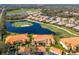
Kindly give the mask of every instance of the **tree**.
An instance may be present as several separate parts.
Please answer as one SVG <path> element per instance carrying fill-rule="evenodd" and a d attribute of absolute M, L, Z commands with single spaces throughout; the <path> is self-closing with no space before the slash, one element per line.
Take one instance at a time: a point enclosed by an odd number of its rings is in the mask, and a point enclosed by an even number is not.
<path fill-rule="evenodd" d="M 31 43 L 32 39 L 32 35 L 34 34 L 30 34 L 28 35 L 30 39 L 29 40 Z"/>
<path fill-rule="evenodd" d="M 6 54 L 7 48 L 6 50 L 6 46 L 4 42 L 5 41 L 0 41 L 0 54 Z"/>

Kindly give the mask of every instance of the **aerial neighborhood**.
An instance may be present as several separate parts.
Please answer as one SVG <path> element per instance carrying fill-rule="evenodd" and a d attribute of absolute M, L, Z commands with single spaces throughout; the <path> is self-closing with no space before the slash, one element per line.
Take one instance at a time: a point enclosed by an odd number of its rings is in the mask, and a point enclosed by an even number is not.
<path fill-rule="evenodd" d="M 41 8 L 37 7 L 39 8 L 29 7 L 30 8 L 26 7 L 19 7 L 21 8 L 16 7 L 15 9 L 10 9 L 7 7 L 5 8 L 1 8 L 0 11 L 0 54 L 3 55 L 79 55 L 79 17 L 78 19 L 79 15 L 78 9 L 79 9 L 79 8 L 75 8 L 72 7 L 71 9 L 67 8 L 65 9 L 64 7 L 63 9 L 59 8 L 54 8 L 50 9 L 41 7 L 43 8 Z"/>

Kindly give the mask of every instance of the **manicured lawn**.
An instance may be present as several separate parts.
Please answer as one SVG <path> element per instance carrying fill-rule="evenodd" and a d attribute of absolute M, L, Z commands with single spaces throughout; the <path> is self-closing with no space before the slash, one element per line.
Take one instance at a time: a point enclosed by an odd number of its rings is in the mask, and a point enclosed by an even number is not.
<path fill-rule="evenodd" d="M 55 45 L 54 46 L 62 50 L 65 50 L 61 44 L 59 43 L 60 37 L 60 36 L 55 35 L 54 37 L 55 41 Z"/>
<path fill-rule="evenodd" d="M 32 24 L 33 23 L 25 22 L 15 22 L 14 21 L 13 26 L 18 27 L 20 27 L 24 25 L 28 25 L 31 26 Z"/>
<path fill-rule="evenodd" d="M 58 36 L 60 36 L 60 37 L 71 37 L 76 35 L 71 34 L 71 33 L 78 34 L 75 30 L 72 29 L 72 28 L 68 28 L 63 26 L 58 26 L 59 27 L 64 29 L 66 29 L 66 30 L 63 30 L 56 27 L 54 26 L 57 26 L 57 25 L 54 24 L 49 24 L 49 23 L 40 22 L 40 24 L 43 28 L 46 28 L 52 31 L 54 31 L 54 32 L 58 33 Z M 68 33 L 69 30 L 71 33 Z M 67 32 L 66 30 L 68 30 Z"/>
<path fill-rule="evenodd" d="M 50 24 L 51 25 L 44 24 L 46 23 L 41 23 L 41 26 L 45 28 L 47 28 L 52 31 L 59 33 L 58 34 L 54 36 L 55 42 L 55 43 L 54 47 L 58 48 L 64 51 L 66 51 L 63 47 L 59 42 L 60 39 L 66 37 L 70 37 L 74 36 L 66 32 L 55 27 Z"/>
<path fill-rule="evenodd" d="M 7 12 L 7 14 L 13 14 L 23 12 L 38 12 L 39 9 L 36 9 L 33 8 L 29 9 L 22 9 L 10 11 Z"/>
<path fill-rule="evenodd" d="M 41 23 L 41 26 L 50 30 L 55 32 L 59 34 L 60 37 L 70 37 L 75 35 L 72 35 L 67 32 L 63 30 L 61 30 L 55 27 L 51 24 Z"/>
<path fill-rule="evenodd" d="M 57 27 L 53 26 L 55 24 L 44 23 L 40 23 L 43 28 L 46 28 L 57 33 L 58 33 L 58 34 L 54 36 L 55 42 L 57 44 L 53 45 L 58 48 L 64 50 L 62 51 L 66 51 L 59 42 L 60 39 L 66 37 L 71 37 L 76 36 L 68 33 L 69 32 L 67 32 L 63 30 L 58 29 Z M 67 30 L 68 30 L 73 33 L 78 34 L 76 31 L 71 28 L 67 28 L 63 26 L 60 27 L 63 28 Z"/>
<path fill-rule="evenodd" d="M 59 43 L 59 41 L 61 38 L 64 38 L 64 37 L 71 37 L 74 36 L 74 35 L 71 34 L 54 26 L 54 24 L 49 24 L 49 23 L 42 23 L 42 22 L 40 24 L 43 28 L 46 28 L 57 33 L 57 35 L 54 36 L 55 37 L 55 40 L 56 42 L 55 42 L 56 44 L 54 46 L 65 51 L 65 49 L 62 47 L 62 45 Z M 13 25 L 18 27 L 22 25 L 30 24 L 31 25 L 30 23 L 27 23 L 27 22 L 14 22 Z M 70 31 L 71 32 L 75 33 L 76 34 L 77 34 L 74 30 L 71 29 L 71 28 L 66 28 L 67 27 L 61 26 L 61 28 L 63 28 Z M 31 36 L 30 34 L 29 36 Z M 60 26 L 59 26 L 60 27 Z M 31 39 L 31 38 L 30 38 Z"/>
<path fill-rule="evenodd" d="M 69 28 L 62 26 L 61 27 L 70 31 L 74 33 L 79 35 L 79 32 L 75 31 L 73 28 Z"/>
<path fill-rule="evenodd" d="M 13 14 L 21 12 L 26 12 L 26 9 L 23 10 L 19 9 L 20 10 L 16 10 L 8 11 L 7 14 Z"/>

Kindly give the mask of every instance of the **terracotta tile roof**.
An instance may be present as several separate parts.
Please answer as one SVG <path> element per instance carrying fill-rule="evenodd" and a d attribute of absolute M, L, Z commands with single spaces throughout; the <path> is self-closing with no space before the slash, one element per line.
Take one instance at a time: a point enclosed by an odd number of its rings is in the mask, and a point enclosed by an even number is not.
<path fill-rule="evenodd" d="M 46 50 L 44 46 L 37 46 L 36 49 L 37 52 L 45 52 Z"/>
<path fill-rule="evenodd" d="M 34 42 L 35 41 L 40 41 L 48 39 L 50 40 L 50 39 L 54 40 L 53 35 L 48 35 L 44 34 L 46 35 L 33 35 Z"/>
<path fill-rule="evenodd" d="M 68 47 L 72 47 L 72 48 L 79 44 L 79 37 L 72 37 L 68 38 L 63 38 L 59 40 L 63 43 L 65 44 L 63 45 L 66 45 Z"/>
<path fill-rule="evenodd" d="M 74 55 L 79 55 L 79 52 L 75 52 L 75 53 L 72 54 Z"/>
<path fill-rule="evenodd" d="M 63 51 L 60 49 L 55 47 L 51 47 L 50 50 L 50 52 L 57 54 L 62 54 Z"/>
<path fill-rule="evenodd" d="M 18 46 L 18 52 L 20 53 L 24 53 L 28 51 L 30 49 L 28 47 L 22 46 Z"/>
<path fill-rule="evenodd" d="M 17 41 L 22 41 L 23 43 L 27 40 L 25 39 L 29 39 L 27 35 L 28 34 L 20 34 L 16 35 L 10 35 L 6 37 L 5 43 L 9 43 L 12 44 Z"/>

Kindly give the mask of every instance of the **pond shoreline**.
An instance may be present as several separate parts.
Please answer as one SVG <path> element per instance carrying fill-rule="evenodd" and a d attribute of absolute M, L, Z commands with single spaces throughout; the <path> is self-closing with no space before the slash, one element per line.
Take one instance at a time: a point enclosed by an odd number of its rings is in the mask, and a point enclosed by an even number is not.
<path fill-rule="evenodd" d="M 10 21 L 7 21 L 5 24 L 6 28 L 8 32 L 21 33 L 19 34 L 27 33 L 31 34 L 29 33 L 36 34 L 55 34 L 55 32 L 48 30 L 50 29 L 42 28 L 40 24 L 40 23 L 35 22 L 26 20 L 20 20 L 18 21 L 14 21 L 16 22 L 20 22 L 25 21 L 23 22 L 27 21 L 25 22 L 31 22 L 32 24 L 32 26 L 19 27 L 14 27 Z"/>

